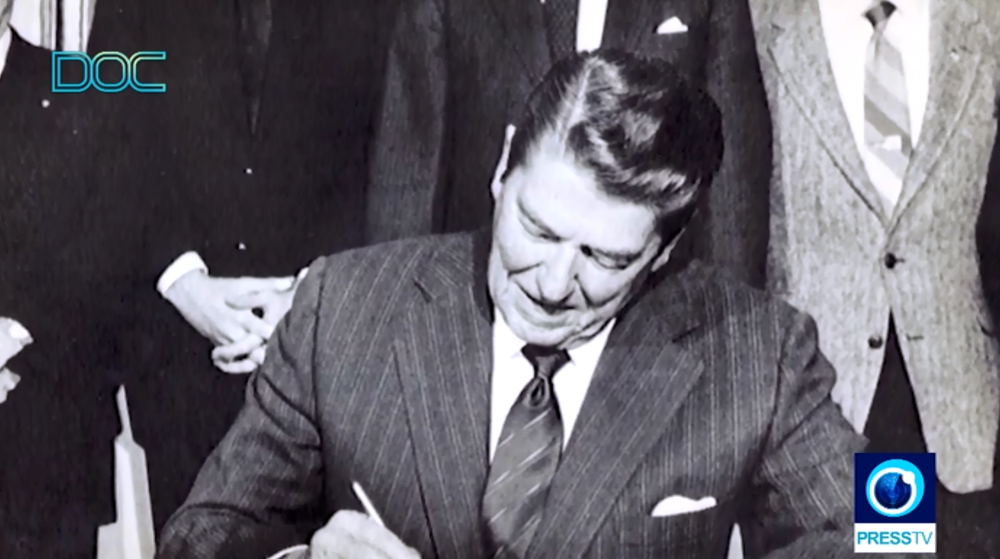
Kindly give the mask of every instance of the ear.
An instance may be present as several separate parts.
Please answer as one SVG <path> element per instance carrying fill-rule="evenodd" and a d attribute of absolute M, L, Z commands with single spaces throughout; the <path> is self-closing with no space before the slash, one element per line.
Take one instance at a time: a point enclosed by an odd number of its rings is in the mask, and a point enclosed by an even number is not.
<path fill-rule="evenodd" d="M 664 266 L 668 262 L 673 251 L 686 230 L 684 229 L 674 237 L 674 239 L 666 246 L 662 250 L 658 256 L 654 260 L 652 266 L 651 271 L 655 272 Z"/>
<path fill-rule="evenodd" d="M 509 157 L 512 140 L 516 131 L 516 127 L 512 125 L 508 125 L 505 130 L 505 137 L 501 155 L 496 168 L 491 185 L 491 194 L 494 200 L 498 200 L 503 184 L 502 178 L 506 171 Z"/>

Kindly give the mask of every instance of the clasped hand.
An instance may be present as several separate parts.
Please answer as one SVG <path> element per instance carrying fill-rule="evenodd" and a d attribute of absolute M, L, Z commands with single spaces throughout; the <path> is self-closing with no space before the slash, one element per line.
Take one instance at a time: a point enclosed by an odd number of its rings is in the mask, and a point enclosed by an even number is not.
<path fill-rule="evenodd" d="M 23 349 L 32 342 L 32 338 L 26 329 L 18 322 L 10 318 L 0 317 L 0 404 L 5 402 L 10 391 L 14 390 L 20 381 L 20 377 L 7 367 L 7 362 L 18 354 Z"/>
<path fill-rule="evenodd" d="M 294 277 L 276 278 L 217 278 L 200 271 L 194 271 L 183 276 L 164 294 L 190 325 L 216 346 L 212 353 L 213 364 L 223 372 L 238 374 L 250 373 L 263 363 L 267 341 L 273 333 L 275 327 L 291 307 L 297 283 Z"/>

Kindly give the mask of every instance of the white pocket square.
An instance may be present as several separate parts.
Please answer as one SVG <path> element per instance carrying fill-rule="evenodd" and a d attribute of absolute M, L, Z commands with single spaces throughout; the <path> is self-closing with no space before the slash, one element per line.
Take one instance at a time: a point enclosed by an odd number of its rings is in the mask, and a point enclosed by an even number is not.
<path fill-rule="evenodd" d="M 697 512 L 705 510 L 714 507 L 717 503 L 715 497 L 706 497 L 696 500 L 691 499 L 680 495 L 675 495 L 664 499 L 655 505 L 651 513 L 651 517 L 664 517 Z"/>
<path fill-rule="evenodd" d="M 662 22 L 656 29 L 656 34 L 673 34 L 686 32 L 688 28 L 678 17 L 674 16 Z"/>

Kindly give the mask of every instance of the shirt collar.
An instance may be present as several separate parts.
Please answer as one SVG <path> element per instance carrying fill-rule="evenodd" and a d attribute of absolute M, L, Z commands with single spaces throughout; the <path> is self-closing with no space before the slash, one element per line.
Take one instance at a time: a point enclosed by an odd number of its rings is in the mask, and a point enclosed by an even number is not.
<path fill-rule="evenodd" d="M 495 320 L 493 330 L 494 355 L 509 359 L 521 357 L 521 352 L 526 343 L 515 335 L 506 323 L 498 309 L 494 309 Z M 602 353 L 615 322 L 613 319 L 595 336 L 582 345 L 568 351 L 571 359 L 574 363 L 596 363 Z"/>
<path fill-rule="evenodd" d="M 846 17 L 850 16 L 852 20 L 855 17 L 863 17 L 867 10 L 873 6 L 875 2 L 872 0 L 826 0 L 830 7 L 835 9 Z M 924 9 L 927 0 L 890 0 L 900 13 L 911 14 L 916 11 Z"/>

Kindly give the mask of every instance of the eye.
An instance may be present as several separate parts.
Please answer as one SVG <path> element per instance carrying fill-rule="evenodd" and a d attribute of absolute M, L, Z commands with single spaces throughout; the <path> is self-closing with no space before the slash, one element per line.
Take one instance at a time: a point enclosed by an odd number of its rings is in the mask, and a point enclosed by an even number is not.
<path fill-rule="evenodd" d="M 584 246 L 581 250 L 582 253 L 600 267 L 610 270 L 619 271 L 626 269 L 631 265 L 633 259 L 628 259 L 620 257 L 614 257 L 597 253 L 592 248 Z"/>
<path fill-rule="evenodd" d="M 538 226 L 528 221 L 522 221 L 522 225 L 528 234 L 534 237 L 549 242 L 556 242 L 560 240 L 559 237 L 550 232 L 545 230 Z"/>

